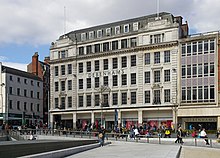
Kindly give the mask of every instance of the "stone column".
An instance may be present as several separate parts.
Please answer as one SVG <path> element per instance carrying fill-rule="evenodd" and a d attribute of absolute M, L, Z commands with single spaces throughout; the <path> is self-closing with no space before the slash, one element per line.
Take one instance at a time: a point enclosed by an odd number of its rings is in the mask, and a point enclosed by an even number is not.
<path fill-rule="evenodd" d="M 177 122 L 178 124 L 177 119 L 177 107 L 173 107 L 172 111 L 173 115 L 173 122 L 175 131 L 176 131 L 178 127 L 177 126 Z M 184 125 L 182 121 L 182 125 L 183 127 L 181 128 L 185 129 L 185 123 Z"/>
<path fill-rule="evenodd" d="M 122 118 L 122 114 L 121 110 L 118 110 L 118 126 L 120 127 L 121 126 Z"/>
<path fill-rule="evenodd" d="M 142 125 L 143 121 L 143 114 L 142 110 L 138 110 L 138 124 L 139 126 Z"/>
<path fill-rule="evenodd" d="M 217 129 L 220 129 L 220 116 L 218 116 L 217 119 Z"/>
<path fill-rule="evenodd" d="M 95 121 L 95 115 L 93 111 L 91 113 L 91 124 L 94 125 Z"/>
<path fill-rule="evenodd" d="M 50 113 L 50 126 L 52 130 L 54 126 L 54 124 L 53 126 L 54 120 L 53 114 Z"/>
<path fill-rule="evenodd" d="M 73 129 L 76 129 L 76 123 L 77 121 L 76 112 L 73 112 Z"/>

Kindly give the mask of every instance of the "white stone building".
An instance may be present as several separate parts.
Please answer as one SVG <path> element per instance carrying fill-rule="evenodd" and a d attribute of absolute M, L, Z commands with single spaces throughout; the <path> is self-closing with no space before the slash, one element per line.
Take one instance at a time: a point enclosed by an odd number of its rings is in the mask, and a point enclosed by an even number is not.
<path fill-rule="evenodd" d="M 111 129 L 116 125 L 121 125 L 128 128 L 132 125 L 141 125 L 146 126 L 152 129 L 164 125 L 172 126 L 176 124 L 177 115 L 176 111 L 178 103 L 177 92 L 177 76 L 180 75 L 178 69 L 178 40 L 188 35 L 188 24 L 182 24 L 182 17 L 174 17 L 172 14 L 163 12 L 159 14 L 159 18 L 156 14 L 116 22 L 84 29 L 74 31 L 61 36 L 57 41 L 52 43 L 50 51 L 51 81 L 51 100 L 50 117 L 51 123 L 69 128 L 83 128 L 89 124 L 93 124 L 95 128 L 102 123 L 107 129 Z"/>
<path fill-rule="evenodd" d="M 42 121 L 43 113 L 43 84 L 41 79 L 33 74 L 5 66 L 0 62 L 0 124 L 5 123 L 3 122 L 10 124 L 8 125 L 16 126 L 24 124 L 30 125 L 32 123 L 38 123 Z"/>

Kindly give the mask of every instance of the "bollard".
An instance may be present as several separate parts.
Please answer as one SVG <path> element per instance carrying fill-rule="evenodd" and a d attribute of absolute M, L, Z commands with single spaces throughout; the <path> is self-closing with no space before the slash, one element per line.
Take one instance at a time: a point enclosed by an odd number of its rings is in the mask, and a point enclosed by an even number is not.
<path fill-rule="evenodd" d="M 197 146 L 197 139 L 195 137 L 195 146 Z"/>
<path fill-rule="evenodd" d="M 125 139 L 126 137 L 126 142 L 128 139 L 128 135 L 126 135 Z"/>
<path fill-rule="evenodd" d="M 161 144 L 161 138 L 159 136 L 159 144 Z"/>
<path fill-rule="evenodd" d="M 210 139 L 210 146 L 212 149 L 212 139 Z"/>

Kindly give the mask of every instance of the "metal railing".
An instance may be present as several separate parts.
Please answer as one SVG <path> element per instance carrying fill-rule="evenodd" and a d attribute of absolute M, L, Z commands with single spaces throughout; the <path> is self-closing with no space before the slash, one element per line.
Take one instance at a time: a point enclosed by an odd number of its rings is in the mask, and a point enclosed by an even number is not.
<path fill-rule="evenodd" d="M 16 138 L 19 140 L 25 140 L 24 136 L 26 136 L 32 134 L 38 136 L 36 135 L 53 136 L 62 136 L 76 138 L 97 139 L 98 139 L 98 132 L 94 131 L 95 132 L 82 131 L 68 130 L 48 129 L 23 129 L 21 130 L 11 130 L 9 133 L 11 136 Z M 159 144 L 167 144 L 172 145 L 176 144 L 175 142 L 176 138 L 163 138 L 160 136 L 156 135 L 148 136 L 144 135 L 140 135 L 133 137 L 130 136 L 130 134 L 112 133 L 106 133 L 105 135 L 105 139 L 107 140 L 136 142 L 144 143 Z M 217 142 L 217 139 L 208 139 L 210 145 L 206 145 L 205 139 L 201 138 L 184 137 L 183 139 L 184 143 L 179 145 L 190 146 L 203 146 L 216 148 L 220 148 L 220 143 Z"/>

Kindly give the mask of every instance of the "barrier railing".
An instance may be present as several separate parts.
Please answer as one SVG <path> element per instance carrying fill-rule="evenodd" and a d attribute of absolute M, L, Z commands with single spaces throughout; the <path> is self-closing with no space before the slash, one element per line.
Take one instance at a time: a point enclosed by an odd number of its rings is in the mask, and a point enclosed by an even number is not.
<path fill-rule="evenodd" d="M 31 135 L 29 134 L 38 135 L 43 135 L 48 136 L 46 135 L 55 136 L 61 136 L 77 138 L 82 138 L 97 139 L 98 137 L 98 132 L 78 131 L 68 130 L 48 129 L 23 129 L 21 130 L 12 130 L 10 131 L 10 135 L 15 136 L 17 135 L 19 140 L 22 140 L 22 135 Z M 106 133 L 105 136 L 106 140 L 125 141 L 132 141 L 145 143 L 162 144 L 175 144 L 175 142 L 176 138 L 162 138 L 161 136 L 155 135 L 152 136 L 140 135 L 133 137 L 130 136 L 130 134 L 112 133 Z M 206 144 L 203 138 L 202 138 L 183 137 L 184 144 L 182 145 L 195 146 L 205 146 L 217 148 L 220 148 L 220 143 L 217 142 L 216 139 L 208 139 L 210 145 L 206 145 Z"/>

